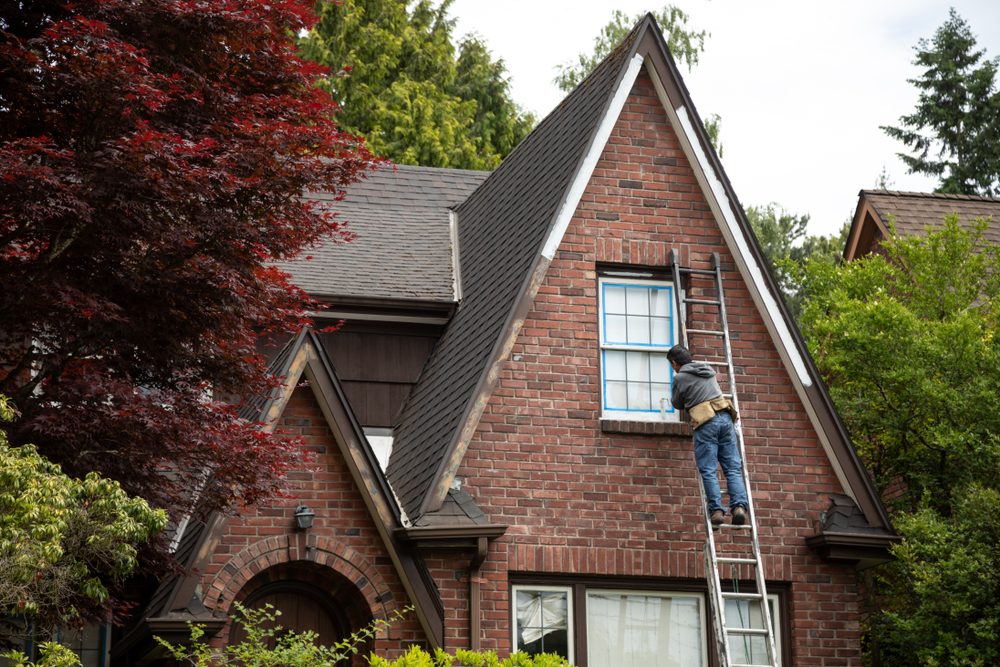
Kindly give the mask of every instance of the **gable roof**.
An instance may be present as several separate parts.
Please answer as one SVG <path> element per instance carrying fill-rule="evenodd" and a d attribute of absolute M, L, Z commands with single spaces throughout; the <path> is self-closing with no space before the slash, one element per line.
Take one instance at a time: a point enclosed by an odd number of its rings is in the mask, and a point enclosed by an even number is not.
<path fill-rule="evenodd" d="M 304 329 L 284 346 L 269 365 L 269 370 L 284 381 L 265 397 L 246 404 L 240 410 L 240 417 L 261 423 L 261 428 L 269 431 L 273 429 L 297 386 L 307 379 L 348 467 L 428 638 L 434 646 L 444 646 L 444 609 L 442 600 L 420 557 L 402 543 L 396 533 L 402 529 L 399 507 L 375 454 L 353 412 L 332 364 L 317 334 Z M 228 523 L 228 516 L 213 513 L 204 524 L 192 521 L 178 542 L 176 557 L 193 574 L 165 579 L 157 589 L 141 615 L 141 621 L 115 648 L 121 653 L 140 642 L 149 641 L 150 630 L 167 625 L 178 625 L 186 630 L 186 622 L 209 623 L 213 632 L 220 630 L 226 621 L 217 619 L 205 608 L 196 592 L 204 569 L 211 561 Z M 489 530 L 500 535 L 505 528 L 487 523 L 478 531 Z"/>
<path fill-rule="evenodd" d="M 640 25 L 552 112 L 514 149 L 479 189 L 457 208 L 463 300 L 443 334 L 403 410 L 387 474 L 411 519 L 440 507 L 449 485 L 441 486 L 442 466 L 458 468 L 454 454 L 460 437 L 468 444 L 496 376 L 497 361 L 505 358 L 520 326 L 515 323 L 519 305 L 530 304 L 531 280 L 536 277 L 534 290 L 546 267 L 537 267 L 543 242 L 561 210 L 568 208 L 569 190 L 627 69 Z M 430 493 L 432 485 L 439 493 Z"/>
<path fill-rule="evenodd" d="M 409 516 L 414 520 L 441 507 L 508 354 L 636 78 L 643 68 L 648 72 L 723 235 L 841 484 L 863 513 L 870 527 L 892 532 L 890 521 L 835 409 L 783 299 L 750 226 L 710 142 L 654 18 L 648 14 L 613 52 L 515 149 L 477 191 L 457 208 L 464 299 L 445 331 L 403 410 L 387 474 Z"/>
<path fill-rule="evenodd" d="M 995 221 L 985 233 L 984 238 L 1000 246 L 1000 198 L 992 198 L 969 195 L 962 195 L 875 190 L 860 190 L 858 204 L 844 253 L 845 260 L 850 261 L 869 252 L 878 239 L 887 237 L 889 233 L 889 215 L 894 217 L 897 233 L 905 235 L 923 235 L 927 227 L 940 227 L 944 217 L 951 213 L 957 214 L 964 225 L 981 217 L 985 218 L 994 217 Z"/>
<path fill-rule="evenodd" d="M 348 230 L 357 237 L 347 244 L 329 242 L 293 262 L 279 263 L 279 267 L 292 275 L 292 282 L 314 297 L 353 297 L 429 301 L 450 303 L 456 301 L 449 209 L 463 200 L 487 178 L 488 172 L 401 166 L 374 171 L 366 179 L 348 187 L 343 202 L 330 193 L 311 193 L 309 198 L 325 207 L 335 207 L 339 218 L 348 222 Z"/>

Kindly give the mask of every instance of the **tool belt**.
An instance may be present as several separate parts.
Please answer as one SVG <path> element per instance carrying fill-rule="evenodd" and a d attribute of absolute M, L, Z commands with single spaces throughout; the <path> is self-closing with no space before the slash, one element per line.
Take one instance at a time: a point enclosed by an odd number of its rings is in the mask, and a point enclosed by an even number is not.
<path fill-rule="evenodd" d="M 692 428 L 696 429 L 716 416 L 717 412 L 728 410 L 734 423 L 738 420 L 738 412 L 729 400 L 721 396 L 698 404 L 689 409 Z"/>

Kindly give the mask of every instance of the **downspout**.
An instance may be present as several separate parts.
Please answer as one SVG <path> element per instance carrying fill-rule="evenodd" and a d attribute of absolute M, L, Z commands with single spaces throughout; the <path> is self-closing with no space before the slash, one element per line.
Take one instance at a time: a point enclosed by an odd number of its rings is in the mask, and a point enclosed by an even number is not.
<path fill-rule="evenodd" d="M 477 538 L 477 550 L 476 554 L 470 563 L 469 591 L 470 607 L 470 650 L 476 652 L 481 651 L 481 585 L 484 581 L 481 577 L 481 567 L 488 554 L 488 538 L 482 536 Z"/>

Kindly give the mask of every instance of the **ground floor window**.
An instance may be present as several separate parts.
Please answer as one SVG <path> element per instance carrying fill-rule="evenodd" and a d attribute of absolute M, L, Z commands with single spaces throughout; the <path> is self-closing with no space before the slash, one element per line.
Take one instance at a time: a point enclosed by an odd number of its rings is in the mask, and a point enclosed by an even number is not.
<path fill-rule="evenodd" d="M 554 653 L 581 667 L 707 667 L 714 642 L 704 581 L 677 580 L 679 590 L 669 590 L 670 582 L 658 582 L 664 590 L 646 590 L 630 586 L 650 582 L 631 580 L 629 587 L 615 588 L 613 578 L 593 577 L 593 581 L 559 586 L 531 583 L 553 578 L 540 575 L 522 575 L 527 581 L 512 584 L 512 648 L 529 654 Z M 767 664 L 767 653 L 764 636 L 733 636 L 730 640 L 730 652 L 735 662 L 742 664 Z M 727 600 L 725 610 L 727 627 L 763 628 L 760 602 Z M 770 594 L 769 605 L 780 666 L 782 647 L 782 612 L 780 594 Z"/>
<path fill-rule="evenodd" d="M 24 636 L 16 639 L 14 649 L 23 653 L 33 661 L 39 658 L 38 647 L 41 642 L 56 641 L 68 647 L 79 659 L 82 667 L 104 667 L 109 664 L 108 656 L 109 646 L 109 627 L 106 623 L 99 625 L 88 625 L 78 629 L 58 629 L 54 635 L 42 632 L 31 626 L 25 632 Z M 0 658 L 0 667 L 7 667 L 10 663 L 4 658 Z"/>
<path fill-rule="evenodd" d="M 590 667 L 671 667 L 678 665 L 694 667 L 707 664 L 707 647 L 704 617 L 704 598 L 698 594 L 669 593 L 630 591 L 587 591 L 588 663 Z"/>
<path fill-rule="evenodd" d="M 572 662 L 574 657 L 570 640 L 572 633 L 572 620 L 570 609 L 571 589 L 567 587 L 547 587 L 539 586 L 528 588 L 515 586 L 513 592 L 515 608 L 515 636 L 512 642 L 517 651 L 523 651 L 531 655 L 537 655 L 543 653 L 554 653 L 562 656 Z"/>
<path fill-rule="evenodd" d="M 750 664 L 768 664 L 766 638 L 761 636 L 731 636 L 729 642 L 730 653 L 735 663 Z M 739 600 L 730 599 L 725 602 L 727 627 L 754 628 L 760 629 L 764 627 L 759 601 Z M 775 595 L 769 595 L 769 609 L 778 657 L 778 665 L 781 665 L 781 624 L 775 621 L 780 618 L 779 598 Z"/>

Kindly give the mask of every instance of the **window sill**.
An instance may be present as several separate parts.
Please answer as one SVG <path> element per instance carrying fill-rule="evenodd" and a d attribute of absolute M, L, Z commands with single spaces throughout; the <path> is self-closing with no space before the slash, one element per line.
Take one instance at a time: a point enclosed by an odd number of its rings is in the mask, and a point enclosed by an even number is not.
<path fill-rule="evenodd" d="M 608 433 L 619 433 L 649 435 L 669 435 L 687 437 L 692 436 L 692 430 L 690 424 L 686 422 L 649 422 L 622 420 L 600 419 L 601 432 Z"/>

